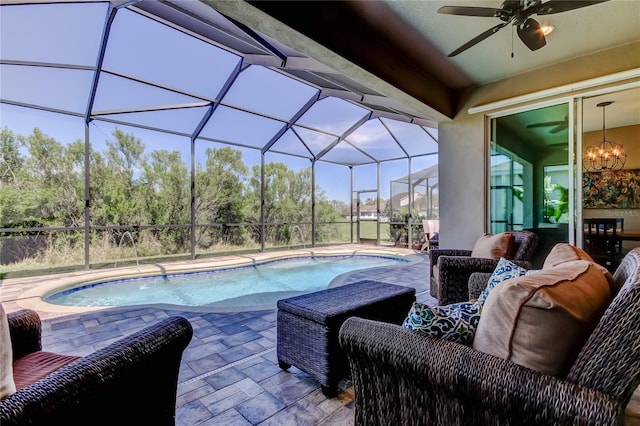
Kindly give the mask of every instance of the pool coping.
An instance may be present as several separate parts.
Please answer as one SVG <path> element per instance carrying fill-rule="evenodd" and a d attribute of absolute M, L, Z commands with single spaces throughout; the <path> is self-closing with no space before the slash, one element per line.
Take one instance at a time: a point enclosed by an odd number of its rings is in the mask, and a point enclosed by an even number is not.
<path fill-rule="evenodd" d="M 31 309 L 54 316 L 121 308 L 139 308 L 152 307 L 197 312 L 236 312 L 275 309 L 270 305 L 250 305 L 242 307 L 202 306 L 191 306 L 168 304 L 152 304 L 116 307 L 112 306 L 80 307 L 57 305 L 42 300 L 55 292 L 115 279 L 122 279 L 205 271 L 246 266 L 272 261 L 298 257 L 317 256 L 361 255 L 398 257 L 408 260 L 407 264 L 387 266 L 384 268 L 394 268 L 406 266 L 421 259 L 415 250 L 391 247 L 351 245 L 345 246 L 326 247 L 223 256 L 214 258 L 138 265 L 107 269 L 80 271 L 45 276 L 5 279 L 0 283 L 0 302 L 15 302 L 18 309 Z M 328 287 L 343 285 L 350 275 L 359 271 L 346 272 L 334 278 Z M 18 293 L 16 297 L 8 299 L 2 295 L 12 289 L 16 289 L 10 293 Z"/>

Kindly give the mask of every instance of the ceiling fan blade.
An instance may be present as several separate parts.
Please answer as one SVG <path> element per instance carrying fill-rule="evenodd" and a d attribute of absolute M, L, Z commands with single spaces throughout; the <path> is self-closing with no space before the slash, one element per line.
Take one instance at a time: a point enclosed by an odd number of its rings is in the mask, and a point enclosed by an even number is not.
<path fill-rule="evenodd" d="M 537 21 L 529 17 L 524 23 L 518 25 L 517 30 L 518 35 L 523 42 L 529 49 L 533 51 L 537 50 L 546 45 L 546 41 L 540 25 Z"/>
<path fill-rule="evenodd" d="M 558 126 L 562 126 L 566 125 L 566 121 L 552 121 L 548 122 L 538 123 L 527 125 L 527 128 L 537 128 L 541 127 Z"/>
<path fill-rule="evenodd" d="M 448 57 L 453 57 L 466 50 L 494 34 L 508 24 L 511 21 L 505 22 L 497 25 L 480 34 L 467 42 L 449 54 Z"/>
<path fill-rule="evenodd" d="M 609 0 L 551 0 L 547 2 L 540 5 L 537 9 L 536 13 L 539 15 L 545 15 L 564 12 L 601 3 L 608 1 Z"/>
<path fill-rule="evenodd" d="M 438 13 L 454 15 L 472 16 L 481 17 L 491 17 L 496 16 L 496 14 L 500 9 L 484 7 L 477 7 L 455 6 L 443 6 L 438 9 Z"/>
<path fill-rule="evenodd" d="M 549 131 L 549 133 L 550 133 L 554 134 L 562 131 L 568 128 L 568 124 L 564 122 L 561 124 L 560 124 Z"/>

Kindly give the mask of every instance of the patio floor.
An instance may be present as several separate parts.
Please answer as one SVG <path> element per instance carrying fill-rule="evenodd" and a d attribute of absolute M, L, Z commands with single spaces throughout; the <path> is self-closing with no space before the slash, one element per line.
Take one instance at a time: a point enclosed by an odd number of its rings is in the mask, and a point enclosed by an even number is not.
<path fill-rule="evenodd" d="M 166 316 L 179 315 L 188 319 L 194 327 L 194 336 L 183 355 L 177 389 L 176 424 L 186 426 L 219 424 L 232 425 L 348 425 L 354 422 L 354 400 L 353 389 L 347 378 L 340 383 L 340 391 L 336 397 L 328 399 L 321 393 L 319 383 L 309 375 L 293 367 L 287 371 L 279 369 L 276 358 L 276 312 L 275 307 L 259 311 L 214 313 L 154 308 L 118 308 L 60 315 L 43 312 L 43 350 L 78 355 L 85 355 Z M 347 276 L 345 283 L 368 279 L 416 287 L 418 300 L 430 304 L 437 303 L 428 293 L 428 255 L 407 250 L 422 260 L 400 267 L 383 267 L 354 272 Z M 3 284 L 0 288 L 0 299 L 8 312 L 21 307 L 15 302 L 24 288 L 24 284 L 12 286 Z"/>

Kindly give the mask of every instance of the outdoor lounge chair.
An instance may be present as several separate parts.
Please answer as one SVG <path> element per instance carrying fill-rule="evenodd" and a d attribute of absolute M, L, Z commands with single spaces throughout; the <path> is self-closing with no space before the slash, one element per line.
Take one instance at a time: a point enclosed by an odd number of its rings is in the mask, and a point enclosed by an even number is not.
<path fill-rule="evenodd" d="M 430 262 L 430 294 L 437 299 L 441 306 L 468 300 L 468 283 L 470 275 L 475 272 L 481 272 L 492 273 L 498 263 L 498 259 L 471 257 L 472 250 L 460 249 L 447 249 L 439 248 L 429 250 Z M 531 266 L 530 260 L 537 246 L 538 236 L 530 231 L 521 230 L 517 231 L 510 231 L 514 236 L 515 249 L 511 251 L 515 254 L 505 257 L 530 270 Z"/>
<path fill-rule="evenodd" d="M 419 251 L 429 250 L 433 247 L 437 247 L 439 242 L 439 220 L 435 219 L 424 219 L 422 221 L 424 241 Z"/>
<path fill-rule="evenodd" d="M 640 382 L 640 247 L 627 254 L 613 276 L 612 292 L 615 296 L 589 336 L 566 375 L 559 377 L 548 375 L 458 343 L 407 329 L 400 326 L 352 317 L 346 321 L 340 331 L 340 342 L 349 359 L 354 386 L 356 424 L 385 425 L 621 425 L 625 416 L 624 411 Z"/>
<path fill-rule="evenodd" d="M 20 425 L 174 425 L 178 374 L 183 351 L 192 338 L 192 325 L 184 318 L 175 316 L 167 318 L 119 340 L 84 357 L 73 357 L 41 351 L 41 320 L 35 311 L 23 310 L 7 314 L 13 354 L 15 378 L 17 362 L 29 363 L 18 369 L 26 375 L 37 379 L 30 384 L 16 382 L 17 391 L 0 401 L 0 422 L 1 426 Z M 58 364 L 63 366 L 38 379 L 38 370 L 50 368 L 47 364 Z"/>

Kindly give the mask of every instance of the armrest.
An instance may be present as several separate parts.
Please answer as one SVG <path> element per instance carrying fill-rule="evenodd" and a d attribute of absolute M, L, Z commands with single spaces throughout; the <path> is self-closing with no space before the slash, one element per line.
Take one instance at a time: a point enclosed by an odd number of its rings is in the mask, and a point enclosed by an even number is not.
<path fill-rule="evenodd" d="M 469 293 L 468 286 L 469 277 L 475 272 L 483 272 L 492 273 L 495 269 L 498 263 L 498 259 L 448 256 L 441 256 L 439 259 L 439 305 L 446 305 L 466 301 Z"/>
<path fill-rule="evenodd" d="M 19 311 L 8 313 L 7 317 L 10 333 L 14 361 L 28 354 L 42 350 L 41 341 L 41 320 L 38 314 L 32 310 L 24 309 Z"/>
<path fill-rule="evenodd" d="M 356 424 L 421 424 L 438 425 L 461 424 L 573 424 L 607 425 L 622 424 L 623 408 L 613 400 L 600 392 L 545 375 L 499 358 L 475 350 L 470 347 L 405 329 L 400 326 L 352 317 L 343 324 L 339 334 L 341 346 L 349 358 L 355 391 Z"/>
<path fill-rule="evenodd" d="M 439 256 L 439 305 L 446 305 L 459 302 L 468 301 L 469 293 L 469 279 L 472 273 L 478 272 L 487 273 L 492 273 L 495 269 L 499 260 L 495 259 L 468 257 L 446 256 Z M 512 262 L 528 270 L 532 265 L 527 261 L 512 261 Z"/>
<path fill-rule="evenodd" d="M 170 425 L 174 423 L 178 374 L 183 351 L 190 342 L 193 330 L 189 321 L 181 317 L 169 317 L 117 341 L 70 364 L 0 401 L 0 422 L 3 426 L 29 424 L 56 424 L 75 425 L 88 424 L 96 421 L 101 424 L 121 424 L 128 425 L 141 424 Z"/>
<path fill-rule="evenodd" d="M 432 271 L 433 266 L 437 265 L 439 256 L 470 256 L 472 252 L 471 250 L 461 249 L 430 249 L 429 252 L 430 264 L 430 268 L 431 276 L 433 276 Z"/>
<path fill-rule="evenodd" d="M 479 272 L 471 273 L 468 283 L 469 300 L 478 299 L 480 295 L 484 290 L 487 286 L 489 280 L 492 274 L 493 273 Z"/>

